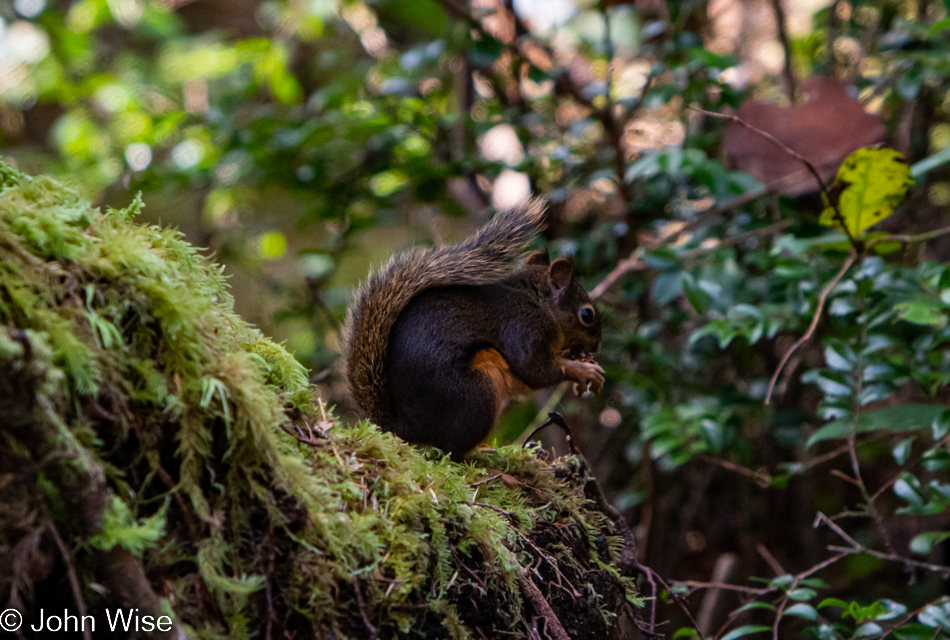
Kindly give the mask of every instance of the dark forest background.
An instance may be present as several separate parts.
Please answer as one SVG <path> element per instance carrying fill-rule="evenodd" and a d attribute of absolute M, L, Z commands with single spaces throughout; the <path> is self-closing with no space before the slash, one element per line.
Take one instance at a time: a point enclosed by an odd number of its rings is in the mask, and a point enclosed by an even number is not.
<path fill-rule="evenodd" d="M 0 152 L 24 172 L 53 174 L 101 206 L 126 206 L 139 191 L 146 205 L 140 219 L 177 227 L 226 267 L 239 313 L 288 347 L 310 371 L 322 397 L 344 418 L 353 410 L 335 366 L 346 302 L 359 279 L 399 248 L 460 240 L 486 221 L 491 211 L 536 193 L 549 199 L 551 222 L 544 241 L 556 254 L 569 254 L 607 317 L 601 361 L 608 384 L 599 397 L 577 400 L 565 388 L 543 392 L 508 409 L 494 438 L 513 442 L 555 408 L 569 418 L 608 497 L 634 528 L 641 560 L 670 583 L 657 602 L 665 633 L 677 638 L 698 634 L 687 624 L 686 609 L 706 637 L 950 638 L 950 414 L 944 410 L 950 393 L 950 229 L 950 4 L 924 0 L 778 2 L 765 0 L 662 1 L 426 0 L 17 0 L 0 4 Z M 815 170 L 836 198 L 848 183 L 834 179 L 843 160 L 855 149 L 879 144 L 902 153 L 914 181 L 905 200 L 846 232 L 829 224 Z M 545 443 L 563 454 L 565 442 L 552 432 Z"/>

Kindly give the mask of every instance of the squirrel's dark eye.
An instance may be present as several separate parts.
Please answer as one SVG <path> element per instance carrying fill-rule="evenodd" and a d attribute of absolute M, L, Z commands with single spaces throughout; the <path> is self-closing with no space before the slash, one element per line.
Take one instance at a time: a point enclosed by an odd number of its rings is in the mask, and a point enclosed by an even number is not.
<path fill-rule="evenodd" d="M 594 309 L 591 305 L 583 305 L 578 312 L 578 316 L 582 324 L 588 326 L 592 325 L 595 319 L 596 313 Z"/>

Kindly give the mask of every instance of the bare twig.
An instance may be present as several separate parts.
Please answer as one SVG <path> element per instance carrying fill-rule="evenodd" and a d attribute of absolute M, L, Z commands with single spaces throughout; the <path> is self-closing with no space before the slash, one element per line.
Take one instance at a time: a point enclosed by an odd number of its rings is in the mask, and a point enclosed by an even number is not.
<path fill-rule="evenodd" d="M 945 578 L 950 577 L 950 566 L 936 564 L 919 561 L 892 553 L 886 553 L 871 549 L 860 543 L 843 530 L 840 526 L 823 513 L 819 512 L 816 517 L 814 527 L 823 524 L 827 526 L 851 546 L 845 547 L 829 545 L 828 549 L 837 553 L 847 555 L 869 555 L 882 560 L 900 563 L 906 567 L 920 569 L 939 574 Z"/>
<path fill-rule="evenodd" d="M 779 640 L 779 627 L 781 619 L 789 599 L 788 591 L 782 598 L 776 612 L 772 628 L 772 636 L 773 640 Z M 797 585 L 794 581 L 790 586 L 789 591 Z"/>
<path fill-rule="evenodd" d="M 893 476 L 879 487 L 871 496 L 871 500 L 875 501 L 898 480 L 899 480 L 904 471 Z M 915 460 L 907 463 L 903 469 L 907 470 L 915 468 L 923 461 L 923 455 L 918 455 Z M 950 443 L 950 435 L 946 435 L 934 444 L 934 448 L 945 447 Z M 888 434 L 881 437 L 890 437 Z"/>
<path fill-rule="evenodd" d="M 502 515 L 507 516 L 512 516 L 515 512 L 510 510 L 506 510 L 500 507 L 486 503 L 476 502 L 458 502 L 461 504 L 478 507 L 487 508 L 495 511 Z"/>
<path fill-rule="evenodd" d="M 900 563 L 909 568 L 916 568 L 939 574 L 944 578 L 950 577 L 950 566 L 940 565 L 918 561 L 895 554 L 881 552 L 861 546 L 857 547 L 844 547 L 833 545 L 829 545 L 827 550 L 843 553 L 847 555 L 869 555 L 882 560 Z"/>
<path fill-rule="evenodd" d="M 532 605 L 538 615 L 545 620 L 545 630 L 548 636 L 553 640 L 571 640 L 557 616 L 538 588 L 527 574 L 527 569 L 522 569 L 519 581 L 522 587 L 523 592 Z"/>
<path fill-rule="evenodd" d="M 694 581 L 674 581 L 675 584 L 682 585 L 694 590 L 699 589 L 720 589 L 738 592 L 756 596 L 761 596 L 780 591 L 780 586 L 751 587 L 740 585 Z M 792 577 L 794 581 L 799 582 L 852 554 L 841 551 L 832 556 Z"/>
<path fill-rule="evenodd" d="M 87 614 L 86 604 L 83 597 L 81 588 L 75 568 L 73 564 L 71 554 L 64 542 L 51 518 L 47 524 L 47 531 L 57 547 L 65 566 L 69 583 L 78 612 L 79 620 L 83 620 Z M 82 627 L 83 636 L 84 640 L 92 640 L 91 630 L 83 622 Z"/>
<path fill-rule="evenodd" d="M 679 607 L 697 633 L 699 640 L 705 640 L 705 636 L 697 621 L 688 607 L 683 596 L 673 591 L 665 580 L 661 576 L 651 569 L 637 562 L 637 569 L 644 573 L 650 582 L 654 587 L 654 596 L 656 592 L 655 583 L 659 583 Z"/>
<path fill-rule="evenodd" d="M 697 248 L 683 253 L 680 258 L 685 261 L 692 260 L 720 249 L 742 243 L 750 239 L 763 237 L 775 234 L 794 224 L 792 220 L 784 220 L 772 225 L 752 230 L 727 238 L 722 239 L 712 246 Z M 609 288 L 626 275 L 635 271 L 641 271 L 651 269 L 642 259 L 640 250 L 636 250 L 631 256 L 619 262 L 607 276 L 590 291 L 590 299 L 595 300 L 605 293 Z M 670 244 L 669 240 L 664 244 Z"/>
<path fill-rule="evenodd" d="M 524 440 L 524 446 L 539 432 L 552 425 L 558 426 L 563 431 L 572 454 L 578 456 L 582 455 L 576 445 L 571 428 L 560 414 L 556 412 L 548 412 L 548 420 L 530 432 Z"/>
<path fill-rule="evenodd" d="M 590 295 L 591 300 L 596 300 L 619 280 L 629 273 L 648 269 L 648 265 L 640 259 L 640 251 L 636 250 L 630 257 L 620 261 L 608 275 L 597 285 L 591 290 Z"/>
<path fill-rule="evenodd" d="M 691 105 L 688 109 L 713 117 L 729 120 L 749 130 L 774 144 L 787 154 L 802 163 L 814 177 L 833 212 L 835 221 L 839 224 L 847 236 L 852 246 L 859 250 L 863 248 L 863 244 L 854 237 L 839 209 L 837 199 L 833 197 L 814 165 L 803 156 L 767 132 L 749 124 L 735 115 L 725 114 L 710 111 Z"/>
<path fill-rule="evenodd" d="M 265 640 L 271 640 L 273 623 L 277 618 L 273 605 L 273 597 L 272 584 L 276 555 L 276 545 L 273 536 L 273 524 L 268 536 L 268 542 L 269 550 L 267 570 L 265 577 L 265 596 L 267 608 L 267 619 L 265 625 Z"/>
<path fill-rule="evenodd" d="M 859 255 L 853 250 L 847 259 L 833 278 L 823 289 L 819 295 L 818 302 L 811 322 L 805 334 L 798 339 L 786 352 L 779 363 L 770 381 L 764 402 L 765 405 L 769 405 L 774 390 L 781 372 L 795 351 L 808 342 L 813 336 L 816 330 L 828 297 L 856 260 Z"/>
<path fill-rule="evenodd" d="M 755 546 L 757 552 L 769 566 L 777 576 L 787 573 L 779 562 L 763 543 L 759 543 Z"/>
<path fill-rule="evenodd" d="M 794 104 L 798 97 L 795 77 L 792 66 L 792 49 L 787 30 L 785 15 L 781 0 L 772 0 L 773 11 L 775 15 L 778 37 L 782 45 L 784 52 L 784 59 L 783 74 L 789 101 Z"/>
<path fill-rule="evenodd" d="M 354 590 L 361 618 L 369 633 L 369 639 L 374 640 L 378 637 L 379 631 L 370 621 L 366 612 L 364 599 L 362 594 L 358 577 L 354 576 L 353 581 Z"/>
<path fill-rule="evenodd" d="M 935 229 L 931 231 L 918 234 L 895 234 L 876 237 L 869 240 L 866 243 L 868 247 L 887 242 L 899 242 L 905 244 L 912 244 L 924 242 L 950 234 L 950 226 Z"/>
<path fill-rule="evenodd" d="M 793 224 L 794 220 L 788 219 L 774 223 L 774 224 L 744 232 L 721 240 L 712 246 L 702 247 L 685 252 L 682 256 L 682 260 L 690 260 L 729 246 L 740 244 L 750 239 L 766 237 L 780 232 Z"/>

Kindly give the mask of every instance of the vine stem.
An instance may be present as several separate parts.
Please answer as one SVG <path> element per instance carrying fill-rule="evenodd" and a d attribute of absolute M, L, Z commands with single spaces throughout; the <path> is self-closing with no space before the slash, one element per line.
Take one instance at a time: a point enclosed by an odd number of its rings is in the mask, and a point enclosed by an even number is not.
<path fill-rule="evenodd" d="M 867 241 L 867 246 L 870 247 L 885 242 L 898 242 L 906 244 L 913 244 L 927 241 L 950 234 L 950 226 L 946 226 L 931 231 L 918 234 L 894 234 L 873 238 Z"/>
<path fill-rule="evenodd" d="M 852 251 L 832 280 L 824 287 L 819 295 L 818 302 L 812 320 L 806 332 L 785 352 L 770 381 L 764 402 L 765 405 L 769 405 L 777 382 L 781 373 L 793 354 L 813 337 L 821 317 L 828 297 L 832 291 L 838 284 L 856 260 L 858 256 L 857 252 Z"/>

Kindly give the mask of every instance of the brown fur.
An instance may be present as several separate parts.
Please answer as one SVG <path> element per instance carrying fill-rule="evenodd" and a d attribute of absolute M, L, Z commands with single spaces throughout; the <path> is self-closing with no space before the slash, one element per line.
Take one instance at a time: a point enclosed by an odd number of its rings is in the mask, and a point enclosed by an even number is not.
<path fill-rule="evenodd" d="M 531 389 L 511 374 L 507 361 L 495 348 L 480 350 L 472 359 L 472 369 L 486 376 L 490 381 L 494 391 L 495 405 L 495 415 L 499 414 L 512 397 L 529 393 Z"/>
<path fill-rule="evenodd" d="M 411 443 L 436 446 L 458 460 L 489 435 L 502 408 L 512 396 L 573 379 L 585 390 L 597 391 L 603 385 L 603 370 L 595 363 L 577 363 L 567 360 L 565 354 L 594 352 L 600 347 L 600 318 L 574 274 L 573 262 L 563 257 L 553 261 L 542 251 L 529 256 L 523 268 L 514 271 L 514 265 L 540 228 L 543 210 L 536 200 L 524 208 L 500 214 L 468 242 L 438 250 L 412 252 L 393 260 L 362 287 L 350 311 L 344 334 L 345 374 L 361 410 L 375 423 Z"/>
<path fill-rule="evenodd" d="M 523 257 L 530 243 L 542 228 L 544 205 L 538 198 L 519 208 L 499 214 L 468 242 L 435 250 L 413 250 L 395 257 L 361 285 L 349 310 L 343 333 L 343 371 L 357 404 L 366 416 L 375 423 L 385 427 L 393 421 L 392 399 L 386 382 L 386 356 L 392 327 L 409 301 L 421 292 L 434 287 L 453 285 L 480 285 L 498 282 L 510 274 L 516 262 Z"/>

